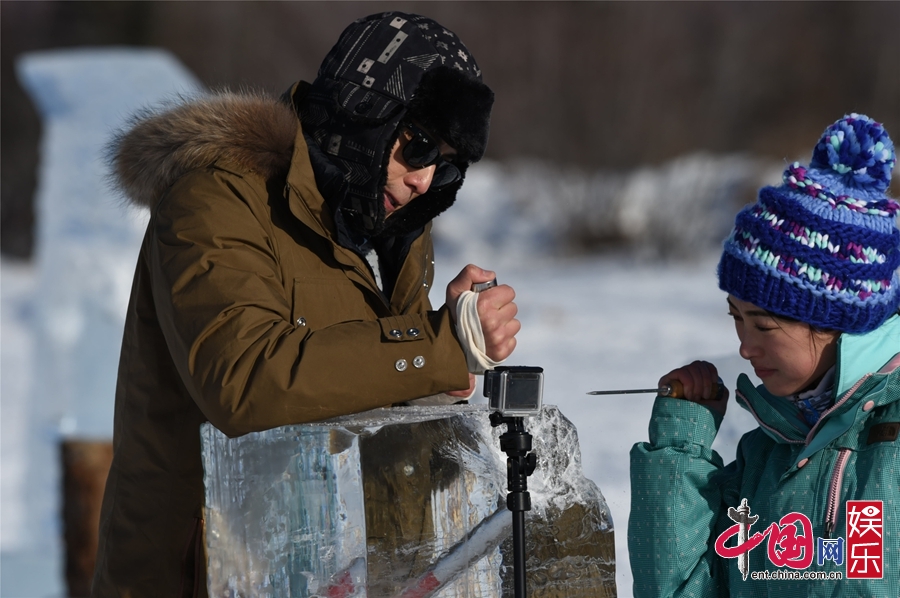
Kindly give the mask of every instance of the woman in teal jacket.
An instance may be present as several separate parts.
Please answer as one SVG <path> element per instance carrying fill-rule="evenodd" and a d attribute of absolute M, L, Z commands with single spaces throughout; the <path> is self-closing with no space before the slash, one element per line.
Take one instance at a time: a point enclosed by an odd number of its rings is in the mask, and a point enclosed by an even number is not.
<path fill-rule="evenodd" d="M 815 147 L 809 166 L 789 165 L 782 186 L 762 188 L 756 203 L 739 212 L 718 268 L 719 286 L 728 293 L 728 308 L 740 340 L 740 355 L 749 361 L 763 384 L 756 388 L 744 374 L 737 380 L 736 401 L 756 418 L 760 426 L 742 437 L 735 461 L 726 466 L 711 447 L 726 408 L 728 392 L 717 392 L 717 373 L 714 365 L 699 361 L 665 374 L 659 383 L 683 387 L 682 398 L 657 397 L 646 442 L 637 443 L 631 451 L 632 502 L 627 536 L 636 597 L 699 596 L 900 597 L 900 276 L 900 233 L 896 225 L 900 204 L 885 195 L 896 159 L 892 142 L 879 123 L 853 113 L 830 126 Z"/>

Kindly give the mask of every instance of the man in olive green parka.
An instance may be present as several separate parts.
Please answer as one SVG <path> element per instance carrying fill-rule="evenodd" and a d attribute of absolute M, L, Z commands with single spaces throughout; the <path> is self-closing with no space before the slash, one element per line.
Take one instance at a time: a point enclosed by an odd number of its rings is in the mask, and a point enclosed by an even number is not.
<path fill-rule="evenodd" d="M 386 12 L 350 24 L 324 61 L 314 84 L 300 83 L 279 99 L 259 94 L 215 93 L 141 115 L 112 144 L 115 181 L 132 202 L 149 207 L 151 217 L 137 264 L 119 366 L 114 427 L 114 457 L 103 502 L 93 596 L 206 596 L 203 530 L 203 488 L 199 428 L 206 420 L 232 437 L 284 425 L 311 422 L 442 393 L 464 399 L 475 386 L 466 364 L 474 352 L 499 363 L 512 352 L 519 327 L 512 289 L 502 284 L 478 295 L 476 324 L 483 330 L 484 346 L 461 345 L 457 331 L 456 300 L 474 284 L 490 281 L 494 273 L 469 265 L 448 285 L 445 306 L 434 312 L 427 296 L 433 281 L 432 219 L 453 203 L 468 166 L 483 156 L 493 96 L 471 55 L 454 34 L 426 17 Z"/>

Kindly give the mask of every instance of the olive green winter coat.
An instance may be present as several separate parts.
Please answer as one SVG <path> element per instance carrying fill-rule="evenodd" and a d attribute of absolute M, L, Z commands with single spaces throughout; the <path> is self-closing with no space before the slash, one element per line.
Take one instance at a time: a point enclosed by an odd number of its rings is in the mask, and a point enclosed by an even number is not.
<path fill-rule="evenodd" d="M 433 279 L 431 225 L 413 243 L 390 298 L 384 298 L 363 258 L 335 243 L 333 220 L 316 186 L 305 143 L 292 109 L 276 100 L 257 96 L 221 94 L 136 120 L 135 126 L 117 141 L 115 163 L 118 182 L 132 201 L 150 208 L 151 217 L 137 264 L 122 346 L 115 409 L 114 456 L 103 504 L 93 596 L 206 596 L 202 528 L 203 487 L 199 427 L 206 420 L 230 436 L 286 425 L 315 421 L 469 386 L 466 364 L 447 309 L 432 311 L 427 295 Z"/>
<path fill-rule="evenodd" d="M 634 597 L 759 598 L 884 598 L 900 596 L 900 439 L 895 432 L 900 424 L 900 315 L 895 315 L 878 329 L 865 335 L 841 334 L 834 386 L 836 401 L 811 428 L 790 401 L 754 387 L 746 375 L 739 376 L 736 400 L 758 420 L 760 427 L 742 436 L 735 461 L 726 467 L 711 447 L 722 417 L 695 402 L 657 397 L 650 426 L 650 441 L 636 444 L 631 451 L 631 510 L 628 526 L 629 555 L 634 579 Z M 728 515 L 728 508 L 739 508 L 742 499 L 747 499 L 752 514 L 759 517 L 749 534 L 764 533 L 767 527 L 794 511 L 808 517 L 811 527 L 811 552 L 816 553 L 809 568 L 796 570 L 778 566 L 768 557 L 768 539 L 749 552 L 748 578 L 739 571 L 737 558 L 724 559 L 713 549 L 716 538 L 735 523 Z M 816 538 L 847 539 L 846 500 L 883 500 L 883 576 L 879 579 L 847 579 L 849 554 L 844 555 L 844 564 L 819 558 Z M 841 575 L 844 579 L 753 579 L 767 574 L 775 577 L 786 571 L 819 576 Z M 737 540 L 731 537 L 726 546 L 734 546 Z"/>

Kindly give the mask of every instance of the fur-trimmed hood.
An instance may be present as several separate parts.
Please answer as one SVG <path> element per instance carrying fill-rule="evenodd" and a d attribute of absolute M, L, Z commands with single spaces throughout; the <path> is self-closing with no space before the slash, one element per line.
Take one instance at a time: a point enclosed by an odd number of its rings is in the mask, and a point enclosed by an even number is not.
<path fill-rule="evenodd" d="M 113 184 L 133 203 L 153 209 L 170 186 L 185 173 L 223 160 L 231 162 L 267 178 L 287 172 L 290 166 L 299 121 L 292 107 L 279 99 L 260 92 L 234 92 L 224 91 L 181 100 L 177 103 L 144 110 L 133 117 L 129 127 L 115 137 L 107 147 Z"/>

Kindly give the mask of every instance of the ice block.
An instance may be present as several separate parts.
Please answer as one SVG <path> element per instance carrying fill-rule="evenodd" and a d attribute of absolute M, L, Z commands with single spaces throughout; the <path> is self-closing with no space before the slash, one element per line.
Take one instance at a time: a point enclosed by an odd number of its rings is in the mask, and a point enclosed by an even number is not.
<path fill-rule="evenodd" d="M 205 476 L 208 589 L 211 597 L 320 597 L 489 598 L 512 596 L 511 513 L 505 509 L 506 457 L 498 445 L 502 428 L 491 428 L 486 405 L 456 405 L 436 407 L 393 407 L 306 425 L 288 426 L 231 439 L 207 423 L 201 430 Z M 539 465 L 528 481 L 533 507 L 525 516 L 528 595 L 536 598 L 616 596 L 613 528 L 606 502 L 597 486 L 583 476 L 576 430 L 555 406 L 545 406 L 540 415 L 525 418 Z"/>

